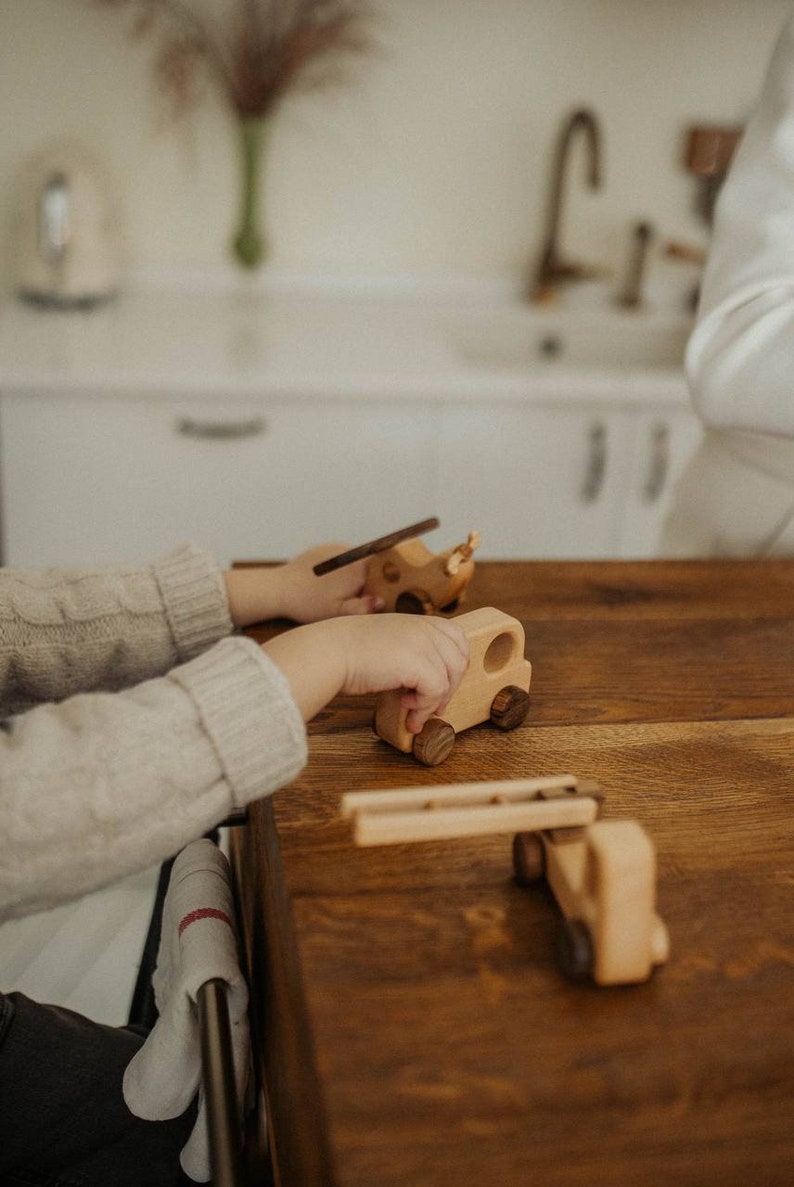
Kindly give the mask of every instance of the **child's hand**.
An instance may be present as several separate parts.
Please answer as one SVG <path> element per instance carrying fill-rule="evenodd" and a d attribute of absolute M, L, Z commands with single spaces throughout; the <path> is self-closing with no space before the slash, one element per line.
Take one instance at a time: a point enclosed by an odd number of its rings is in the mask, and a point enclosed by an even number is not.
<path fill-rule="evenodd" d="M 224 575 L 231 619 L 235 626 L 244 627 L 256 622 L 282 617 L 304 624 L 338 616 L 368 614 L 383 609 L 382 599 L 362 594 L 368 564 L 364 559 L 318 578 L 312 570 L 315 565 L 348 549 L 349 545 L 330 543 L 313 548 L 280 565 L 232 569 Z"/>
<path fill-rule="evenodd" d="M 382 599 L 363 594 L 367 571 L 367 560 L 361 560 L 319 577 L 313 573 L 314 566 L 349 549 L 349 545 L 342 543 L 331 543 L 317 546 L 295 557 L 277 570 L 285 616 L 299 623 L 308 623 L 338 616 L 368 614 L 383 609 Z"/>
<path fill-rule="evenodd" d="M 409 710 L 406 725 L 410 732 L 417 733 L 430 715 L 442 711 L 457 687 L 468 665 L 469 643 L 461 628 L 445 618 L 390 614 L 362 624 L 353 631 L 346 651 L 347 667 L 345 683 L 340 691 L 350 694 L 366 694 L 401 688 L 405 690 L 400 702 Z"/>
<path fill-rule="evenodd" d="M 263 645 L 263 649 L 283 671 L 291 685 L 296 700 L 307 722 L 338 693 L 360 695 L 404 688 L 402 702 L 408 710 L 406 725 L 410 732 L 418 733 L 430 715 L 442 711 L 457 687 L 468 665 L 469 645 L 466 636 L 454 620 L 411 615 L 387 614 L 374 617 L 337 618 L 288 631 Z"/>

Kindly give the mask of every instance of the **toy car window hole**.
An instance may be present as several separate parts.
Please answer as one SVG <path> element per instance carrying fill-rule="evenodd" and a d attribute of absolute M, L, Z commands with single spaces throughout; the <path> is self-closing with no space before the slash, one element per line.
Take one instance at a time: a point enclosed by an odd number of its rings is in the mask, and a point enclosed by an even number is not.
<path fill-rule="evenodd" d="M 517 641 L 514 633 L 510 632 L 502 632 L 494 637 L 488 646 L 483 659 L 483 666 L 486 672 L 493 673 L 500 671 L 516 658 Z"/>

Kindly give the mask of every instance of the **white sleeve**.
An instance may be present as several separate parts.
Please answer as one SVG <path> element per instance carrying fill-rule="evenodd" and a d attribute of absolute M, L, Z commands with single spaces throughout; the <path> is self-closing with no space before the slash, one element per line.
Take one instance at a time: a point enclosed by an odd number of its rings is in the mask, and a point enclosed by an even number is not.
<path fill-rule="evenodd" d="M 712 245 L 705 273 L 697 323 L 687 351 L 687 367 L 695 408 L 709 426 L 794 436 L 794 17 L 787 22 L 775 48 L 758 105 L 749 122 L 718 201 Z"/>

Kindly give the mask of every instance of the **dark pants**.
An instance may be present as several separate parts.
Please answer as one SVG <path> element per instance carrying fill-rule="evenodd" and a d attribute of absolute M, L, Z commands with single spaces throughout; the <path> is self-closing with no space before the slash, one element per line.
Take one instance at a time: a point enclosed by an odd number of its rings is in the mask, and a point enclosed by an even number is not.
<path fill-rule="evenodd" d="M 96 1023 L 66 1009 L 38 1004 L 21 994 L 0 995 L 0 1187 L 170 1187 L 191 1183 L 179 1166 L 179 1152 L 189 1136 L 195 1117 L 195 1108 L 174 1121 L 148 1122 L 132 1116 L 122 1097 L 122 1078 L 126 1066 L 146 1036 L 129 1028 L 116 1028 Z"/>

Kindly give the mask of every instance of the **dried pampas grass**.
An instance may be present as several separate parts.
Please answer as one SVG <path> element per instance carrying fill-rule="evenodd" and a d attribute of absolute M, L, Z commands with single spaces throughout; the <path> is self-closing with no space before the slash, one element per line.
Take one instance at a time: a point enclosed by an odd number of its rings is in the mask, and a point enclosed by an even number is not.
<path fill-rule="evenodd" d="M 193 107 L 198 97 L 200 73 L 207 70 L 238 116 L 257 117 L 268 114 L 288 89 L 324 86 L 338 80 L 344 60 L 370 47 L 369 26 L 372 12 L 370 0 L 213 0 L 94 0 L 103 7 L 134 10 L 133 32 L 138 36 L 160 35 L 160 47 L 155 66 L 158 82 L 171 99 L 176 113 Z"/>

